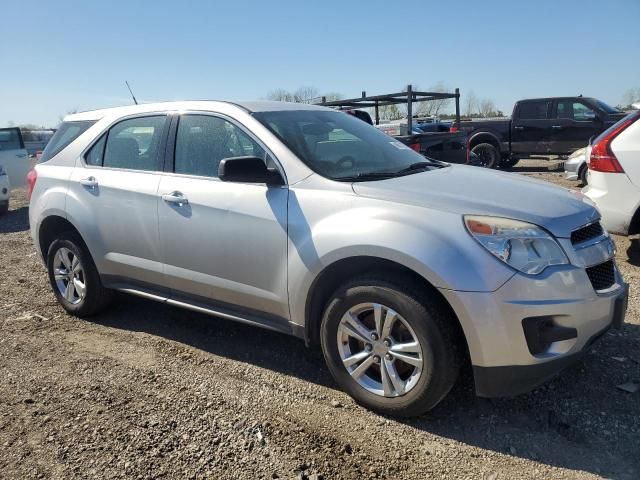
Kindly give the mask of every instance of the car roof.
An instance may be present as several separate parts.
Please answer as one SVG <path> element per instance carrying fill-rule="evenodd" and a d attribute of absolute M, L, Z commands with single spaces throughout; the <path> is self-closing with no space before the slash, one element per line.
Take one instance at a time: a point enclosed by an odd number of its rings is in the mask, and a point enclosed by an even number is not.
<path fill-rule="evenodd" d="M 532 101 L 549 101 L 567 99 L 574 99 L 591 100 L 595 100 L 591 97 L 575 96 L 560 96 L 556 97 L 544 97 L 524 99 L 519 100 L 515 103 L 531 102 Z"/>
<path fill-rule="evenodd" d="M 125 116 L 158 111 L 171 110 L 210 110 L 215 111 L 222 105 L 228 106 L 231 105 L 247 112 L 283 111 L 306 110 L 320 110 L 322 111 L 333 110 L 326 107 L 308 104 L 273 101 L 255 101 L 239 102 L 204 100 L 198 100 L 194 101 L 183 101 L 148 103 L 87 111 L 70 114 L 65 117 L 63 121 L 79 121 L 98 120 L 106 116 Z"/>

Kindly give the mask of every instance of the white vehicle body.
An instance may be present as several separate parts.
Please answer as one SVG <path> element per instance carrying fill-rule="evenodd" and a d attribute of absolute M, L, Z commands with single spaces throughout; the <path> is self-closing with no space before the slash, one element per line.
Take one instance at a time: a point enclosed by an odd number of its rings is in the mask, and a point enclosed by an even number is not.
<path fill-rule="evenodd" d="M 13 128 L 4 128 L 0 129 L 0 165 L 2 165 L 8 176 L 10 184 L 14 187 L 24 187 L 26 184 L 26 175 L 32 166 L 20 132 L 19 128 L 11 127 Z"/>
<path fill-rule="evenodd" d="M 0 163 L 0 215 L 4 214 L 8 209 L 10 193 L 11 189 L 9 179 L 2 165 Z"/>
<path fill-rule="evenodd" d="M 601 135 L 593 143 L 589 157 L 589 164 L 588 185 L 583 191 L 596 205 L 601 213 L 604 225 L 609 231 L 625 235 L 640 234 L 640 112 L 633 112 Z"/>

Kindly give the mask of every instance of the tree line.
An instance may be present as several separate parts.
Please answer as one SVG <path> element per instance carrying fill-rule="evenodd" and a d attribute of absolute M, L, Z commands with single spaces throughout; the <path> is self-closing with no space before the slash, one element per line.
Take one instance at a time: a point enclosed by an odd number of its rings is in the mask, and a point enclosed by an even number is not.
<path fill-rule="evenodd" d="M 311 104 L 320 102 L 323 96 L 328 101 L 340 100 L 345 96 L 337 92 L 330 92 L 321 95 L 318 88 L 307 86 L 302 86 L 293 91 L 280 88 L 270 91 L 266 96 L 269 100 Z M 472 118 L 501 117 L 505 115 L 496 106 L 494 101 L 488 98 L 478 99 L 472 90 L 464 98 L 464 102 L 461 106 L 463 117 Z M 426 117 L 454 118 L 452 112 L 453 99 L 438 99 L 414 104 L 413 116 Z M 400 120 L 407 117 L 406 105 L 399 105 L 387 105 L 379 107 L 379 117 L 383 120 Z M 441 93 L 452 91 L 449 87 L 442 82 L 438 82 L 425 90 L 430 92 Z M 423 90 L 415 83 L 412 88 L 417 91 Z M 369 113 L 373 116 L 373 108 L 368 108 Z M 407 91 L 405 86 L 402 91 Z"/>

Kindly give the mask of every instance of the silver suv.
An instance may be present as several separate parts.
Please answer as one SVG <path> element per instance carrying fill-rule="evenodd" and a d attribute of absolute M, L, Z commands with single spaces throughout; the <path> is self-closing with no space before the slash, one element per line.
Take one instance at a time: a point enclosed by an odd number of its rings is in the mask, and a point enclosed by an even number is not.
<path fill-rule="evenodd" d="M 623 323 L 628 289 L 614 263 L 614 244 L 600 224 L 598 212 L 583 195 L 516 175 L 432 161 L 353 116 L 320 107 L 281 103 L 234 103 L 202 101 L 140 105 L 68 115 L 29 177 L 31 233 L 48 269 L 50 282 L 61 305 L 74 316 L 89 317 L 106 307 L 114 290 L 298 336 L 309 345 L 321 345 L 328 367 L 338 384 L 363 406 L 389 414 L 413 416 L 433 408 L 453 387 L 462 364 L 471 362 L 478 396 L 503 396 L 526 392 L 560 371 L 609 328 Z"/>

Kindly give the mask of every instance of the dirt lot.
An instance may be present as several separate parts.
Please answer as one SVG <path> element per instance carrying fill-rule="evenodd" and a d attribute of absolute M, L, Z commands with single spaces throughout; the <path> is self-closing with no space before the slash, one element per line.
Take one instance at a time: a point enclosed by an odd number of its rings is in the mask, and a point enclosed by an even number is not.
<path fill-rule="evenodd" d="M 136 298 L 121 295 L 113 309 L 89 322 L 70 317 L 54 302 L 43 268 L 30 243 L 25 196 L 19 191 L 13 196 L 11 211 L 0 223 L 0 478 L 290 478 L 331 479 L 390 478 L 530 479 L 640 478 L 640 392 L 628 393 L 615 386 L 640 380 L 640 269 L 627 259 L 628 240 L 618 237 L 618 263 L 633 290 L 627 322 L 621 331 L 610 331 L 586 356 L 585 361 L 531 394 L 509 399 L 489 400 L 474 398 L 469 375 L 465 375 L 447 399 L 430 414 L 407 422 L 385 418 L 362 409 L 336 388 L 318 351 L 306 350 L 301 340 L 167 307 Z M 574 188 L 576 184 L 562 181 L 560 173 L 545 171 L 547 163 L 524 162 L 513 170 Z"/>

